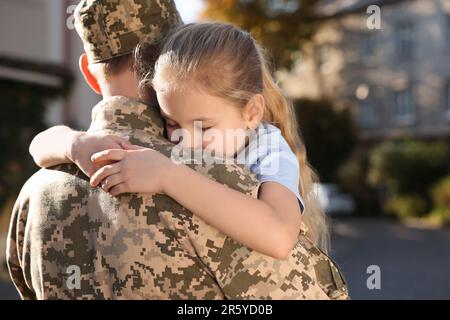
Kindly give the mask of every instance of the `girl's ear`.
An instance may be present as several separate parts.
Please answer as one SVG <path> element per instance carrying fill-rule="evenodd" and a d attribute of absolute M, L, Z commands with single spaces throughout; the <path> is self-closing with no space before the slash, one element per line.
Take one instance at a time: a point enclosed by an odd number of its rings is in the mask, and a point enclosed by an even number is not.
<path fill-rule="evenodd" d="M 245 115 L 245 119 L 247 124 L 248 129 L 256 129 L 262 120 L 264 115 L 265 106 L 265 102 L 264 98 L 262 94 L 257 94 L 252 97 L 252 98 L 247 104 L 244 111 Z"/>
<path fill-rule="evenodd" d="M 80 57 L 79 62 L 79 66 L 82 73 L 86 81 L 93 91 L 100 95 L 102 95 L 101 89 L 98 83 L 98 82 L 97 78 L 93 75 L 89 69 L 89 62 L 86 53 L 83 53 Z"/>

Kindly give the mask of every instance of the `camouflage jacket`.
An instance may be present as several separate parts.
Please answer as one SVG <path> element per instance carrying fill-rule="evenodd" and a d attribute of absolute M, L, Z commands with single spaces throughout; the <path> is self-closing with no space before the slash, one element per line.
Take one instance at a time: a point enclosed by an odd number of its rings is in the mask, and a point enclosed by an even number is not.
<path fill-rule="evenodd" d="M 62 165 L 55 168 L 40 170 L 26 182 L 14 207 L 7 243 L 8 268 L 15 284 L 23 299 L 344 299 L 348 298 L 346 285 L 335 264 L 311 243 L 303 233 L 298 242 L 288 259 L 278 260 L 251 250 L 227 237 L 185 209 L 169 197 L 159 194 L 127 194 L 114 198 L 99 188 L 91 188 L 87 177 L 74 165 Z M 173 145 L 163 138 L 163 122 L 157 111 L 135 100 L 124 97 L 113 97 L 104 100 L 95 107 L 90 131 L 102 131 L 130 138 L 132 143 L 148 147 L 169 155 Z M 199 165 L 191 165 L 196 170 L 223 184 L 254 197 L 258 187 L 258 181 L 243 167 L 235 165 Z"/>

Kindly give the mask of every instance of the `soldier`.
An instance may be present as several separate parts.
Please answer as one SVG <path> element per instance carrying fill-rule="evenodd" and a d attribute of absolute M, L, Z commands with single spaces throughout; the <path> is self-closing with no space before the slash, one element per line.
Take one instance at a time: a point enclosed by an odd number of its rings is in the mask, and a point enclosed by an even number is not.
<path fill-rule="evenodd" d="M 336 265 L 308 239 L 305 232 L 301 233 L 297 245 L 286 259 L 278 260 L 251 250 L 227 237 L 165 195 L 157 194 L 127 194 L 114 198 L 100 188 L 91 188 L 88 177 L 95 168 L 82 171 L 75 165 L 70 163 L 38 171 L 24 186 L 15 205 L 8 237 L 7 252 L 9 271 L 23 299 L 348 299 L 347 287 Z M 145 103 L 138 99 L 138 75 L 142 72 L 150 72 L 157 57 L 157 44 L 168 31 L 182 22 L 172 0 L 82 0 L 76 11 L 76 24 L 87 54 L 82 56 L 80 65 L 87 81 L 95 91 L 103 94 L 103 99 L 94 109 L 89 134 L 105 140 L 105 150 L 120 144 L 121 138 L 111 138 L 110 133 L 127 139 L 132 143 L 154 149 L 169 156 L 174 146 L 163 137 L 163 122 L 153 95 L 146 96 Z M 218 182 L 251 196 L 256 196 L 259 182 L 242 166 L 230 164 L 200 164 L 190 166 Z M 141 41 L 145 43 L 136 69 L 132 53 Z M 73 133 L 67 128 L 52 128 L 66 135 L 80 138 L 83 134 Z M 69 162 L 73 161 L 73 155 L 69 153 L 62 155 Z"/>

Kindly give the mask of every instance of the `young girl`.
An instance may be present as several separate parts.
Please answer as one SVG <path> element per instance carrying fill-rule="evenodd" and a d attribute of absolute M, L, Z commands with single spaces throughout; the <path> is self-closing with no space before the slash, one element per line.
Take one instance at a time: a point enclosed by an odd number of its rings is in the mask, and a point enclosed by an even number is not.
<path fill-rule="evenodd" d="M 202 148 L 224 158 L 245 159 L 245 163 L 261 182 L 257 199 L 251 198 L 213 181 L 182 164 L 177 163 L 153 150 L 121 143 L 122 149 L 107 150 L 95 154 L 90 158 L 94 163 L 117 162 L 100 168 L 91 178 L 91 186 L 100 186 L 114 196 L 128 192 L 165 193 L 210 224 L 237 241 L 251 248 L 276 258 L 285 258 L 297 242 L 302 219 L 307 227 L 309 236 L 320 247 L 326 251 L 327 233 L 324 216 L 319 208 L 312 192 L 314 173 L 307 163 L 305 147 L 299 137 L 293 110 L 272 79 L 260 48 L 249 34 L 230 25 L 215 23 L 185 25 L 172 34 L 166 42 L 156 65 L 153 79 L 142 79 L 143 86 L 151 84 L 156 91 L 162 114 L 166 121 L 168 137 L 174 142 L 186 147 Z M 241 136 L 242 132 L 252 131 L 256 134 Z M 200 139 L 191 139 L 200 133 Z"/>

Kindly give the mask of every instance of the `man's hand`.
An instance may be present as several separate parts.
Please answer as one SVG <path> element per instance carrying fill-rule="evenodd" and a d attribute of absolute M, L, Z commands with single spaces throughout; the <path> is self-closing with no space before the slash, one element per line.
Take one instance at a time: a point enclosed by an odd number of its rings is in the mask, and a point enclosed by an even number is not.
<path fill-rule="evenodd" d="M 113 149 L 122 149 L 122 144 L 128 143 L 128 140 L 117 136 L 100 133 L 76 132 L 73 137 L 70 145 L 67 151 L 66 157 L 72 162 L 76 164 L 89 178 L 98 170 L 104 166 L 115 162 L 110 160 L 91 162 L 91 156 L 96 153 L 106 150 Z"/>

